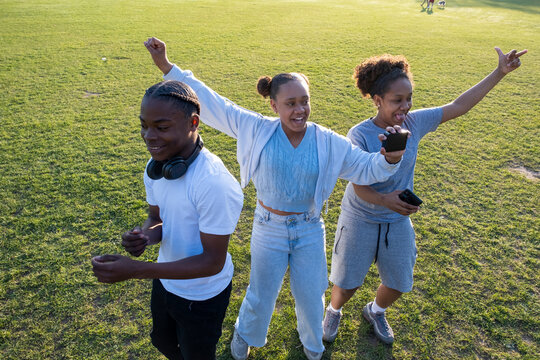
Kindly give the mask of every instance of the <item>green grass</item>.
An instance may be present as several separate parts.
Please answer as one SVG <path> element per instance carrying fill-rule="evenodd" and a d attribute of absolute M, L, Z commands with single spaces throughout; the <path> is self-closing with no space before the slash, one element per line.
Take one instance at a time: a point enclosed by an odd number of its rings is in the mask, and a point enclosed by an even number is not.
<path fill-rule="evenodd" d="M 287 71 L 301 71 L 311 79 L 312 120 L 344 134 L 355 124 L 375 113 L 370 101 L 361 99 L 351 80 L 352 68 L 365 57 L 382 53 L 403 54 L 409 59 L 415 78 L 415 108 L 446 104 L 488 74 L 497 64 L 493 47 L 529 49 L 521 68 L 507 77 L 470 113 L 427 136 L 420 147 L 414 188 L 426 205 L 413 217 L 419 250 L 414 289 L 387 312 L 397 338 L 392 348 L 379 344 L 361 315 L 362 306 L 373 298 L 378 279 L 374 268 L 354 298 L 347 304 L 339 336 L 334 344 L 328 344 L 324 359 L 534 359 L 540 354 L 539 237 L 538 203 L 540 79 L 540 5 L 534 0 L 448 0 L 446 10 L 435 8 L 432 14 L 421 11 L 420 1 L 278 1 L 134 1 L 0 0 L 0 39 L 4 49 L 0 54 L 0 152 L 0 189 L 0 359 L 162 359 L 149 340 L 151 321 L 149 309 L 150 281 L 129 281 L 113 285 L 98 284 L 91 271 L 90 257 L 104 253 L 122 253 L 118 235 L 146 219 L 142 171 L 148 156 L 139 134 L 137 115 L 144 89 L 161 79 L 142 43 L 150 35 L 167 41 L 170 58 L 229 98 L 243 106 L 270 115 L 269 105 L 255 93 L 257 77 Z M 218 348 L 218 359 L 231 359 L 228 349 L 233 327 L 249 278 L 249 239 L 256 192 L 251 184 L 246 190 L 245 208 L 229 248 L 235 264 L 234 288 Z M 253 350 L 250 359 L 303 359 L 302 348 L 295 329 L 294 303 L 287 283 L 280 294 L 265 347 Z M 238 178 L 235 141 L 203 125 L 201 131 L 207 147 L 220 156 Z M 339 208 L 345 182 L 339 181 L 325 214 L 329 263 Z M 519 166 L 537 175 L 529 178 L 511 169 Z M 154 248 L 142 257 L 153 261 L 158 254 Z"/>

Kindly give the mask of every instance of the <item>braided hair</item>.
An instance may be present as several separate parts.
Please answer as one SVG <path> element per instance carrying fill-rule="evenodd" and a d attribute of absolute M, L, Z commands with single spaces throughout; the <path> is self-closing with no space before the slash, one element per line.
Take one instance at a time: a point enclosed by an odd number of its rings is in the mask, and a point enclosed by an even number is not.
<path fill-rule="evenodd" d="M 169 99 L 177 104 L 178 107 L 187 117 L 193 113 L 200 114 L 200 102 L 195 92 L 188 85 L 178 81 L 172 80 L 168 80 L 156 84 L 147 89 L 143 98 L 150 98 Z"/>

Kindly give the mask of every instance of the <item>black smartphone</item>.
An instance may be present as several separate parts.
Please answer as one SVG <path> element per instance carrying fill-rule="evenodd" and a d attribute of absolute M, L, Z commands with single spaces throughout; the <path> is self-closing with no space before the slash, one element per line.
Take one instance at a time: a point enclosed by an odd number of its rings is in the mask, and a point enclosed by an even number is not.
<path fill-rule="evenodd" d="M 398 195 L 401 200 L 407 203 L 412 205 L 417 206 L 421 205 L 424 202 L 410 190 L 406 189 Z"/>
<path fill-rule="evenodd" d="M 400 132 L 391 133 L 389 132 L 385 132 L 386 139 L 382 143 L 382 147 L 388 152 L 404 150 L 406 147 L 409 131 L 405 130 L 401 130 Z"/>

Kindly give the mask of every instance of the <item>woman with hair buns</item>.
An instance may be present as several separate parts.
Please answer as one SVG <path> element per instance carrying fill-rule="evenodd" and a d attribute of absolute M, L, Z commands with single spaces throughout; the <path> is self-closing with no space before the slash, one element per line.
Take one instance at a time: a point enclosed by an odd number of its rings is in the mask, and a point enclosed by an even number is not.
<path fill-rule="evenodd" d="M 520 58 L 527 50 L 518 53 L 515 49 L 505 55 L 499 48 L 495 48 L 498 54 L 498 66 L 492 73 L 450 103 L 440 107 L 410 111 L 412 104 L 413 81 L 407 60 L 402 56 L 383 55 L 370 58 L 356 67 L 354 74 L 356 85 L 365 97 L 370 97 L 377 109 L 377 114 L 353 127 L 347 135 L 353 143 L 368 152 L 380 148 L 377 137 L 388 127 L 399 126 L 412 132 L 400 168 L 395 175 L 385 181 L 369 185 L 357 184 L 353 181 L 348 184 L 342 202 L 333 251 L 330 280 L 333 284 L 331 299 L 324 320 L 324 340 L 333 341 L 337 335 L 342 307 L 362 284 L 372 262 L 377 265 L 381 282 L 377 290 L 375 299 L 364 307 L 363 315 L 373 325 L 376 336 L 385 343 L 393 343 L 394 334 L 385 317 L 385 310 L 404 293 L 411 291 L 413 283 L 413 269 L 416 259 L 415 234 L 409 216 L 419 210 L 418 206 L 412 205 L 400 199 L 399 194 L 406 189 L 413 190 L 413 179 L 419 141 L 429 132 L 436 130 L 440 124 L 463 115 L 473 107 L 507 74 L 520 66 Z"/>
<path fill-rule="evenodd" d="M 320 215 L 324 203 L 330 195 L 339 177 L 365 185 L 385 181 L 397 170 L 404 151 L 386 152 L 381 147 L 371 154 L 354 146 L 346 138 L 309 121 L 310 109 L 309 80 L 302 74 L 286 73 L 260 78 L 256 88 L 263 97 L 270 97 L 270 107 L 280 117 L 272 118 L 242 108 L 216 93 L 194 77 L 190 71 L 182 70 L 167 60 L 165 43 L 155 38 L 151 38 L 144 42 L 155 63 L 164 74 L 165 79 L 182 81 L 193 88 L 201 102 L 201 121 L 237 139 L 237 159 L 240 165 L 241 184 L 244 188 L 252 179 L 257 191 L 257 201 L 251 240 L 251 265 L 250 282 L 237 319 L 230 351 L 235 359 L 247 359 L 250 346 L 262 347 L 266 342 L 266 337 L 273 310 L 286 270 L 290 269 L 291 290 L 295 299 L 298 333 L 308 359 L 320 359 L 324 350 L 322 339 L 322 323 L 324 312 L 324 294 L 328 285 L 325 249 L 325 227 Z M 390 133 L 400 129 L 396 127 L 387 127 Z"/>

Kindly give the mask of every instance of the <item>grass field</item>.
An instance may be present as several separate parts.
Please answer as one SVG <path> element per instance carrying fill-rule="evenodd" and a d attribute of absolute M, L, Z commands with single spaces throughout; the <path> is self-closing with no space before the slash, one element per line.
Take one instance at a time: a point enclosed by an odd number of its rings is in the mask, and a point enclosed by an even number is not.
<path fill-rule="evenodd" d="M 133 280 L 112 285 L 98 284 L 91 271 L 90 257 L 104 253 L 123 253 L 118 237 L 147 217 L 142 172 L 149 156 L 139 134 L 138 110 L 143 90 L 162 79 L 141 42 L 154 35 L 167 42 L 171 60 L 192 71 L 213 88 L 242 106 L 270 115 L 268 104 L 254 91 L 257 77 L 288 71 L 304 72 L 312 81 L 312 120 L 345 135 L 349 128 L 376 112 L 369 101 L 362 100 L 351 79 L 352 68 L 366 57 L 382 53 L 403 54 L 409 59 L 415 78 L 414 108 L 444 105 L 488 74 L 496 65 L 495 45 L 505 50 L 528 48 L 522 67 L 507 77 L 472 112 L 428 135 L 421 144 L 416 171 L 415 192 L 426 202 L 422 210 L 413 216 L 419 253 L 413 290 L 387 311 L 397 338 L 392 348 L 379 344 L 360 313 L 365 303 L 373 299 L 378 280 L 374 267 L 353 299 L 346 305 L 339 337 L 328 346 L 323 359 L 536 359 L 540 353 L 540 223 L 538 219 L 540 155 L 538 136 L 540 128 L 540 4 L 533 0 L 448 0 L 445 10 L 436 7 L 431 15 L 421 10 L 420 0 L 312 1 L 136 1 L 0 0 L 0 40 L 4 47 L 0 55 L 0 189 L 0 359 L 163 359 L 150 343 L 150 281 Z M 249 279 L 249 240 L 255 196 L 253 185 L 247 186 L 243 215 L 229 247 L 235 266 L 234 288 L 218 348 L 218 359 L 230 359 L 229 346 L 234 322 Z M 250 359 L 304 359 L 295 327 L 294 302 L 286 283 L 278 300 L 265 347 L 253 350 Z M 201 131 L 207 147 L 221 157 L 234 175 L 239 177 L 234 140 L 203 125 Z M 339 180 L 326 213 L 328 269 L 344 182 Z M 142 255 L 148 261 L 157 258 L 157 248 Z"/>

